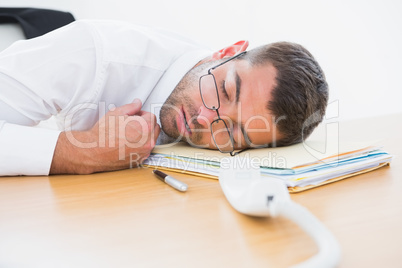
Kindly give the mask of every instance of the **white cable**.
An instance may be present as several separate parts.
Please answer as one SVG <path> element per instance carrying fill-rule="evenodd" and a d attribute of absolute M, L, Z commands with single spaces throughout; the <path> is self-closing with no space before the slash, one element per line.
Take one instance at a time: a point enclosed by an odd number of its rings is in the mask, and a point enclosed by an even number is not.
<path fill-rule="evenodd" d="M 274 208 L 273 214 L 281 215 L 291 220 L 299 226 L 314 239 L 319 249 L 319 253 L 307 260 L 292 267 L 294 268 L 331 268 L 336 267 L 339 263 L 341 255 L 340 247 L 335 238 L 325 226 L 312 214 L 304 207 L 296 203 L 287 201 L 288 202 L 278 202 Z"/>
<path fill-rule="evenodd" d="M 281 215 L 293 221 L 314 239 L 319 249 L 318 254 L 303 262 L 292 268 L 332 268 L 337 266 L 340 260 L 341 254 L 340 248 L 335 238 L 323 224 L 312 214 L 305 208 L 291 201 L 288 189 L 282 180 L 271 178 L 261 178 L 260 163 L 253 161 L 249 158 L 234 157 L 225 160 L 226 166 L 221 163 L 219 181 L 223 191 L 230 204 L 238 211 L 246 215 L 264 217 Z"/>

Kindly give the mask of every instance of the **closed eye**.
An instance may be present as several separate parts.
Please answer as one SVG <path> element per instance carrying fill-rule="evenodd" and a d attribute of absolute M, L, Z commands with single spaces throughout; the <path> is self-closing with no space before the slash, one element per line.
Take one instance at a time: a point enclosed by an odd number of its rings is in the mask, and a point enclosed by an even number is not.
<path fill-rule="evenodd" d="M 229 96 L 225 87 L 225 80 L 223 80 L 221 84 L 221 86 L 223 94 L 227 100 L 229 100 Z"/>

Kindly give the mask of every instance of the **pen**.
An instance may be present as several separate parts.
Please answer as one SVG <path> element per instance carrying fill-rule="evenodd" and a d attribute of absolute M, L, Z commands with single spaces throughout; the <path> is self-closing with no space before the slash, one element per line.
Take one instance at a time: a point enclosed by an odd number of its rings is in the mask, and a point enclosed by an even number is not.
<path fill-rule="evenodd" d="M 176 189 L 183 192 L 187 191 L 188 187 L 187 184 L 184 183 L 168 175 L 161 171 L 157 170 L 153 170 L 153 172 L 159 179 Z"/>

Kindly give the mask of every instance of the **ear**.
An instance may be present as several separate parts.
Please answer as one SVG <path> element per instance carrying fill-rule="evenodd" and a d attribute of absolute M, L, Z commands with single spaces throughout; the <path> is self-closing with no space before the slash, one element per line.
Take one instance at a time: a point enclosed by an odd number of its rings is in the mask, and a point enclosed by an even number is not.
<path fill-rule="evenodd" d="M 216 60 L 221 59 L 225 57 L 231 57 L 246 50 L 249 44 L 249 42 L 245 40 L 237 42 L 235 44 L 231 45 L 220 50 L 212 54 L 212 60 Z"/>

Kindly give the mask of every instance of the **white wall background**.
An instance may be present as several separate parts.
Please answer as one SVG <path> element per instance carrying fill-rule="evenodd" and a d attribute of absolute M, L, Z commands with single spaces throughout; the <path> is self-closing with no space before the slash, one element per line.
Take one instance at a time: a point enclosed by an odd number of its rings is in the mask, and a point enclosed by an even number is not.
<path fill-rule="evenodd" d="M 331 1 L 309 0 L 206 0 L 202 1 L 180 0 L 112 0 L 0 0 L 0 7 L 33 7 L 55 9 L 71 12 L 78 19 L 118 19 L 141 24 L 167 28 L 188 35 L 205 43 L 218 50 L 222 47 L 242 39 L 249 39 L 251 47 L 270 42 L 287 40 L 300 43 L 312 52 L 320 63 L 326 74 L 330 87 L 330 100 L 337 102 L 340 120 L 368 117 L 379 115 L 402 112 L 402 0 L 343 0 Z"/>

